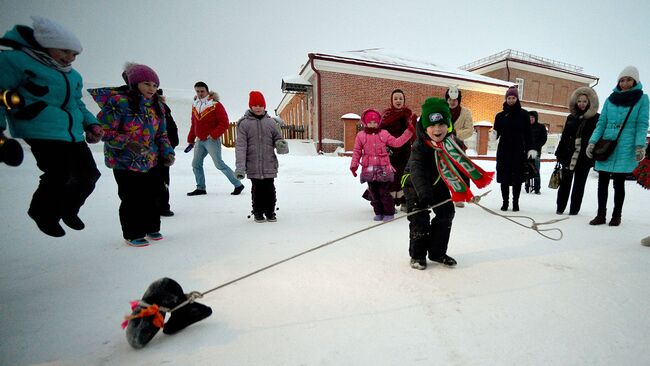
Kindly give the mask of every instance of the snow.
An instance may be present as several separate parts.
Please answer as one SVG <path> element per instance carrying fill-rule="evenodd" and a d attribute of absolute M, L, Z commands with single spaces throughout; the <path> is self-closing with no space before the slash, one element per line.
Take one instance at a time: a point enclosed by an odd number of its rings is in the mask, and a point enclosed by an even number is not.
<path fill-rule="evenodd" d="M 103 177 L 79 214 L 88 227 L 79 233 L 67 228 L 67 236 L 55 240 L 42 234 L 25 214 L 40 173 L 28 148 L 23 165 L 17 168 L 0 165 L 2 244 L 0 263 L 0 365 L 148 365 L 171 364 L 206 365 L 487 365 L 636 365 L 649 364 L 650 291 L 650 248 L 639 245 L 639 240 L 650 234 L 647 212 L 650 193 L 628 180 L 622 226 L 588 226 L 596 208 L 596 174 L 590 175 L 581 213 L 553 225 L 563 230 L 565 238 L 557 243 L 471 205 L 457 210 L 448 253 L 460 262 L 452 269 L 430 263 L 423 272 L 409 268 L 407 219 L 398 219 L 307 254 L 206 295 L 200 302 L 212 307 L 213 316 L 172 336 L 159 333 L 145 349 L 130 349 L 119 326 L 131 300 L 140 298 L 148 285 L 163 275 L 177 280 L 186 292 L 207 290 L 285 258 L 375 224 L 371 206 L 360 197 L 364 187 L 348 173 L 350 158 L 309 154 L 314 142 L 291 140 L 291 154 L 281 156 L 278 180 L 278 223 L 255 223 L 250 218 L 250 181 L 241 196 L 230 196 L 231 184 L 206 160 L 207 196 L 188 197 L 184 194 L 195 188 L 190 155 L 179 150 L 172 171 L 171 190 L 173 217 L 161 219 L 165 239 L 145 248 L 126 247 L 122 239 L 117 211 L 119 202 L 112 173 L 103 164 L 100 144 L 92 147 Z M 555 219 L 555 191 L 544 188 L 541 195 L 521 193 L 521 214 L 543 221 Z M 497 183 L 480 204 L 497 210 L 501 200 Z M 542 172 L 546 184 L 554 163 L 542 163 Z M 233 166 L 234 150 L 223 148 L 224 160 Z M 494 170 L 494 161 L 477 161 L 485 169 Z"/>

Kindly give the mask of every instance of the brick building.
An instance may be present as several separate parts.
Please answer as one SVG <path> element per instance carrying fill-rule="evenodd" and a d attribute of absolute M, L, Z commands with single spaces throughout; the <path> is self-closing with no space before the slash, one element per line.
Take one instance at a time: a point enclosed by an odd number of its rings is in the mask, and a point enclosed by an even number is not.
<path fill-rule="evenodd" d="M 303 137 L 314 141 L 318 151 L 331 152 L 342 146 L 344 138 L 344 125 L 341 117 L 349 113 L 360 115 L 364 109 L 372 107 L 381 111 L 390 106 L 390 93 L 397 88 L 402 89 L 406 96 L 406 104 L 415 113 L 420 115 L 422 102 L 429 96 L 443 97 L 447 88 L 452 85 L 457 85 L 462 91 L 462 104 L 471 110 L 474 121 L 493 121 L 494 116 L 501 111 L 505 90 L 514 83 L 454 68 L 447 68 L 425 61 L 412 60 L 399 55 L 393 55 L 381 50 L 373 49 L 347 52 L 327 53 L 309 53 L 307 62 L 300 71 L 299 75 L 283 78 L 282 88 L 285 95 L 275 111 L 289 127 L 304 131 Z"/>
<path fill-rule="evenodd" d="M 460 68 L 468 71 L 517 84 L 519 90 L 522 107 L 530 111 L 537 111 L 539 115 L 539 121 L 547 126 L 550 133 L 561 133 L 569 111 L 568 100 L 572 92 L 579 87 L 591 85 L 599 79 L 590 75 L 584 74 L 581 67 L 513 50 L 506 50 L 501 52 L 462 66 Z"/>

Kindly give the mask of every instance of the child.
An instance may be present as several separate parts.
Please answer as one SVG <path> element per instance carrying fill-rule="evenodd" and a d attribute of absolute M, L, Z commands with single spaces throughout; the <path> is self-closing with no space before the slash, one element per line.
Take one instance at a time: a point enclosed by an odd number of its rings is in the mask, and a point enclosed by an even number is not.
<path fill-rule="evenodd" d="M 265 109 L 266 105 L 263 94 L 258 91 L 251 91 L 249 95 L 249 109 L 237 123 L 236 156 L 236 176 L 239 180 L 244 179 L 246 174 L 251 181 L 252 209 L 255 222 L 277 222 L 275 211 L 276 195 L 274 180 L 277 176 L 278 166 L 278 160 L 273 149 L 277 149 L 278 154 L 288 154 L 288 146 L 276 126 L 275 120 L 268 115 Z"/>
<path fill-rule="evenodd" d="M 446 254 L 453 220 L 455 213 L 454 202 L 470 201 L 473 196 L 462 176 L 469 176 L 480 189 L 492 181 L 493 172 L 485 172 L 468 159 L 450 134 L 452 130 L 451 115 L 448 105 L 444 99 L 428 98 L 422 106 L 422 115 L 416 129 L 417 138 L 413 145 L 409 161 L 402 180 L 408 212 L 421 211 L 408 216 L 410 233 L 410 243 L 409 252 L 411 259 L 410 264 L 413 269 L 424 270 L 427 265 L 426 259 L 427 253 L 430 260 L 449 266 L 456 266 L 456 260 Z M 436 216 L 429 222 L 429 212 L 426 208 L 447 201 L 449 201 L 432 209 Z"/>
<path fill-rule="evenodd" d="M 0 90 L 14 90 L 24 98 L 24 106 L 10 110 L 0 107 L 0 138 L 8 123 L 12 137 L 23 138 L 30 147 L 38 166 L 43 172 L 38 186 L 32 198 L 28 213 L 42 232 L 53 237 L 61 237 L 66 234 L 59 221 L 74 230 L 83 230 L 86 224 L 78 217 L 79 210 L 93 191 L 100 174 L 87 143 L 97 143 L 102 136 L 102 129 L 95 117 L 88 111 L 82 100 L 82 77 L 71 65 L 82 50 L 81 44 L 76 36 L 61 25 L 45 18 L 33 17 L 33 28 L 17 25 L 0 39 L 0 44 L 13 49 L 0 52 Z"/>
<path fill-rule="evenodd" d="M 394 202 L 390 192 L 395 170 L 390 162 L 386 146 L 399 147 L 406 143 L 414 135 L 414 126 L 410 123 L 399 138 L 396 138 L 386 130 L 380 129 L 381 115 L 376 109 L 366 109 L 360 117 L 365 129 L 356 135 L 354 150 L 351 162 L 350 169 L 354 177 L 358 176 L 356 172 L 361 159 L 362 170 L 360 179 L 361 183 L 368 182 L 369 197 L 375 213 L 374 221 L 389 221 L 393 219 L 395 211 Z"/>
<path fill-rule="evenodd" d="M 127 67 L 128 92 L 122 93 L 114 88 L 90 89 L 90 93 L 101 108 L 97 118 L 102 124 L 105 132 L 103 137 L 105 158 L 105 164 L 112 169 L 118 188 L 118 195 L 121 201 L 119 213 L 123 236 L 128 246 L 143 247 L 149 245 L 148 239 L 157 241 L 163 239 L 160 229 L 160 216 L 156 205 L 157 189 L 160 178 L 153 169 L 159 162 L 170 167 L 175 161 L 174 152 L 167 135 L 164 108 L 157 94 L 159 79 L 155 71 L 146 65 L 134 64 Z"/>

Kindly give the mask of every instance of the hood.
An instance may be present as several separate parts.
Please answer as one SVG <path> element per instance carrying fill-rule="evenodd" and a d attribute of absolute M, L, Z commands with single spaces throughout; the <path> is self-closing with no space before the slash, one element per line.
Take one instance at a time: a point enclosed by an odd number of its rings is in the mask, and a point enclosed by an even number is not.
<path fill-rule="evenodd" d="M 34 37 L 34 33 L 33 29 L 27 26 L 21 25 L 16 25 L 14 28 L 6 32 L 4 36 L 0 40 L 0 45 L 12 48 L 18 50 L 24 47 L 34 49 L 43 50 L 42 46 L 40 46 Z"/>
<path fill-rule="evenodd" d="M 539 119 L 538 112 L 536 111 L 529 111 L 529 116 L 532 115 L 534 117 L 535 121 L 534 123 L 536 124 L 539 123 Z"/>
<path fill-rule="evenodd" d="M 588 87 L 580 87 L 573 92 L 570 98 L 569 104 L 570 112 L 573 116 L 579 116 L 576 103 L 577 99 L 580 95 L 586 95 L 589 101 L 589 105 L 587 110 L 585 111 L 584 116 L 585 119 L 589 119 L 597 114 L 599 107 L 599 101 L 598 97 L 596 93 L 592 88 Z"/>

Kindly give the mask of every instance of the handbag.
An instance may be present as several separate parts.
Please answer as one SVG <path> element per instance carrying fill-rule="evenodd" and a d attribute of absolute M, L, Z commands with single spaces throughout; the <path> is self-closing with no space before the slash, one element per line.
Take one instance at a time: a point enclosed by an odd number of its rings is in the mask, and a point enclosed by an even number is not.
<path fill-rule="evenodd" d="M 619 131 L 615 140 L 606 140 L 602 138 L 598 140 L 594 147 L 592 154 L 594 160 L 599 161 L 603 161 L 607 160 L 616 147 L 618 139 L 619 138 L 628 119 L 635 105 L 632 105 L 629 110 L 622 125 L 619 130 Z"/>
<path fill-rule="evenodd" d="M 551 175 L 549 182 L 548 187 L 552 189 L 558 189 L 561 182 L 562 174 L 562 170 L 561 166 L 559 162 L 557 162 L 555 166 L 554 170 Z"/>

